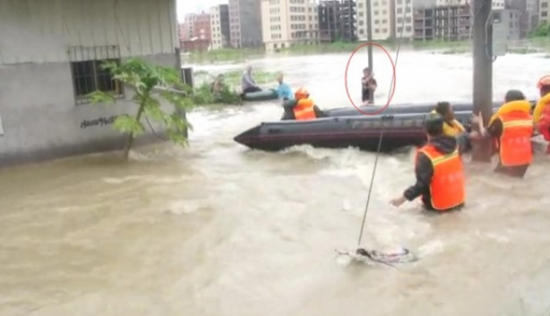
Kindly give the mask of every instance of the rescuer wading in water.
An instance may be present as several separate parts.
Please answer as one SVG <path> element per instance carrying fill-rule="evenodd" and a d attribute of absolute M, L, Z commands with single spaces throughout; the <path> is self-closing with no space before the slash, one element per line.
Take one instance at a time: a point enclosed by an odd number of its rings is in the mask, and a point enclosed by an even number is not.
<path fill-rule="evenodd" d="M 430 113 L 426 120 L 424 128 L 427 134 L 428 141 L 426 145 L 419 149 L 416 156 L 415 165 L 416 183 L 404 191 L 403 195 L 394 199 L 390 202 L 394 206 L 398 207 L 406 201 L 411 201 L 420 196 L 425 209 L 440 212 L 444 212 L 461 208 L 464 204 L 465 200 L 465 184 L 462 161 L 460 157 L 460 150 L 456 137 L 444 135 L 443 130 L 444 120 L 442 116 L 436 113 Z"/>
<path fill-rule="evenodd" d="M 542 134 L 546 141 L 550 141 L 550 75 L 546 75 L 541 78 L 536 86 L 539 90 L 541 98 L 539 100 L 533 112 L 533 117 L 535 125 L 540 134 Z"/>
<path fill-rule="evenodd" d="M 506 93 L 505 102 L 492 117 L 486 130 L 483 126 L 482 117 L 474 115 L 472 121 L 478 125 L 483 137 L 492 137 L 494 146 L 494 153 L 498 153 L 499 161 L 495 171 L 509 176 L 523 178 L 532 160 L 532 146 L 531 139 L 534 129 L 532 116 L 530 115 L 531 103 L 527 100 L 522 92 L 517 90 L 511 90 Z"/>
<path fill-rule="evenodd" d="M 458 143 L 461 148 L 461 152 L 469 150 L 471 146 L 470 141 L 470 136 L 464 127 L 459 121 L 455 119 L 454 112 L 450 103 L 445 101 L 437 103 L 435 108 L 431 113 L 437 113 L 441 115 L 444 119 L 443 128 L 443 134 L 449 136 L 457 138 Z"/>

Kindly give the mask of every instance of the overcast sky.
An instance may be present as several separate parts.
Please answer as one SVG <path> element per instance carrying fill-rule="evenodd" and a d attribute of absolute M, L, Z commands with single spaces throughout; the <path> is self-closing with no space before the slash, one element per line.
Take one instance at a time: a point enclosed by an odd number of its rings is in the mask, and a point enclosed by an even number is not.
<path fill-rule="evenodd" d="M 184 15 L 188 13 L 199 13 L 203 11 L 207 12 L 211 6 L 224 3 L 228 3 L 228 0 L 177 0 L 178 20 L 183 23 Z"/>

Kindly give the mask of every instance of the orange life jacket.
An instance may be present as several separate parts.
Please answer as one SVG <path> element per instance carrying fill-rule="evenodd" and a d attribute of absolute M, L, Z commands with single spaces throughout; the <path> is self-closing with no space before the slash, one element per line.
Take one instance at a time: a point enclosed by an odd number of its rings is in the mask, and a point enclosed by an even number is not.
<path fill-rule="evenodd" d="M 513 166 L 526 165 L 532 163 L 532 148 L 531 139 L 533 131 L 533 120 L 530 114 L 518 111 L 505 114 L 500 114 L 499 117 L 502 123 L 503 130 L 498 144 L 500 160 L 503 166 Z"/>
<path fill-rule="evenodd" d="M 465 200 L 465 184 L 462 161 L 459 154 L 458 149 L 449 154 L 444 154 L 437 151 L 435 147 L 431 145 L 426 145 L 418 151 L 424 153 L 431 161 L 433 169 L 433 174 L 430 185 L 431 205 L 437 211 L 446 211 L 463 204 Z"/>
<path fill-rule="evenodd" d="M 314 103 L 312 99 L 308 98 L 304 99 L 300 99 L 297 103 L 293 110 L 295 117 L 296 120 L 308 120 L 315 119 L 316 117 L 314 109 Z"/>

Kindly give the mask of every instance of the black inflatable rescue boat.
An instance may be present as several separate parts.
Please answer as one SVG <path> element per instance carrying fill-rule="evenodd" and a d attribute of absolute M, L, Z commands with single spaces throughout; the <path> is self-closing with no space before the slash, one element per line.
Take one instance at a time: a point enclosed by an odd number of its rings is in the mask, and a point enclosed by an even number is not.
<path fill-rule="evenodd" d="M 362 150 L 371 151 L 376 151 L 381 133 L 383 133 L 381 151 L 387 152 L 404 147 L 419 145 L 425 143 L 425 134 L 423 127 L 425 118 L 433 110 L 434 104 L 405 104 L 394 106 L 384 110 L 382 115 L 367 116 L 359 112 L 355 108 L 335 109 L 325 111 L 328 117 L 304 121 L 287 121 L 265 122 L 238 135 L 233 139 L 237 142 L 250 148 L 268 151 L 277 151 L 298 145 L 309 145 L 320 148 L 337 148 L 356 147 Z M 452 103 L 456 119 L 462 123 L 466 129 L 470 129 L 470 121 L 472 113 L 472 104 L 462 103 Z M 360 108 L 366 112 L 374 113 L 381 108 L 369 107 Z M 493 107 L 497 108 L 503 103 L 495 102 Z"/>

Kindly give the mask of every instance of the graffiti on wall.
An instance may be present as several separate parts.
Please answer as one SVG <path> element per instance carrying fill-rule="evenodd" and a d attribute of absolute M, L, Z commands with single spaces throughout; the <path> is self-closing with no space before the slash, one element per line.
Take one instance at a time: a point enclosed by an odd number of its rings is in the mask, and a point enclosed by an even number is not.
<path fill-rule="evenodd" d="M 106 117 L 100 117 L 96 119 L 92 120 L 83 120 L 80 125 L 80 128 L 83 129 L 94 126 L 102 126 L 109 125 L 113 124 L 116 119 L 119 116 L 115 115 L 114 116 Z"/>

